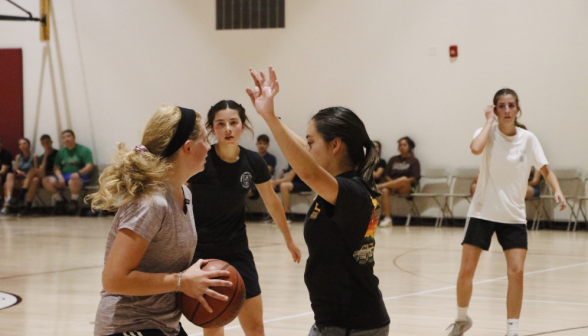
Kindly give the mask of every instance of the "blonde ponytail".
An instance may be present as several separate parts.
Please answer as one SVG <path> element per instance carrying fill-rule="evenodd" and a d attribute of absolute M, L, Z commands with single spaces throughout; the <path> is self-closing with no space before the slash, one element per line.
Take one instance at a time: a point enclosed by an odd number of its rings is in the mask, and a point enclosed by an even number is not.
<path fill-rule="evenodd" d="M 149 119 L 143 134 L 142 144 L 148 151 L 127 149 L 124 143 L 118 143 L 118 149 L 111 159 L 109 167 L 105 169 L 99 179 L 100 187 L 98 192 L 87 196 L 85 200 L 91 200 L 91 206 L 93 210 L 102 210 L 115 211 L 119 208 L 143 195 L 151 196 L 155 193 L 164 193 L 166 188 L 165 182 L 177 154 L 162 159 L 161 155 L 169 144 L 177 128 L 181 115 L 180 109 L 176 106 L 164 105 Z M 196 125 L 189 139 L 194 140 L 198 139 L 202 130 L 199 125 L 201 117 L 197 112 Z"/>

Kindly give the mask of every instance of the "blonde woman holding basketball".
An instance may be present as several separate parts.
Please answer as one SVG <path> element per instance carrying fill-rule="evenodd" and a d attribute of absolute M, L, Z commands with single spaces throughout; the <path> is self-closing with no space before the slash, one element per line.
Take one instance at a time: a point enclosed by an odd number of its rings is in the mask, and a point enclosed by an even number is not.
<path fill-rule="evenodd" d="M 156 336 L 186 335 L 179 322 L 181 314 L 176 302 L 176 291 L 198 299 L 208 311 L 212 311 L 203 296 L 227 301 L 227 297 L 208 288 L 212 286 L 231 286 L 231 282 L 213 279 L 219 276 L 227 276 L 229 271 L 204 271 L 200 268 L 207 263 L 202 260 L 190 267 L 197 241 L 190 190 L 184 185 L 191 176 L 203 170 L 209 146 L 200 116 L 194 110 L 173 106 L 162 106 L 148 122 L 143 135 L 142 144 L 130 150 L 120 143 L 110 166 L 105 170 L 100 179 L 100 190 L 91 196 L 93 209 L 117 211 L 107 240 L 104 270 L 102 276 L 103 289 L 95 323 L 95 335 L 133 335 Z"/>
<path fill-rule="evenodd" d="M 482 250 L 488 250 L 494 231 L 504 251 L 507 263 L 508 286 L 507 299 L 507 336 L 518 336 L 519 317 L 522 305 L 524 264 L 527 252 L 527 232 L 525 204 L 525 197 L 527 190 L 527 182 L 532 166 L 540 170 L 548 185 L 553 189 L 556 201 L 562 211 L 567 205 L 559 185 L 557 178 L 550 168 L 539 141 L 534 134 L 518 126 L 517 121 L 517 114 L 521 111 L 518 96 L 513 90 L 505 88 L 495 94 L 492 105 L 485 109 L 486 124 L 476 131 L 470 147 L 473 155 L 482 155 L 479 178 L 468 213 L 463 244 L 461 266 L 457 283 L 458 318 L 451 326 L 450 336 L 460 336 L 470 329 L 473 323 L 467 312 L 473 289 L 473 278 Z M 494 125 L 495 118 L 499 124 Z"/>

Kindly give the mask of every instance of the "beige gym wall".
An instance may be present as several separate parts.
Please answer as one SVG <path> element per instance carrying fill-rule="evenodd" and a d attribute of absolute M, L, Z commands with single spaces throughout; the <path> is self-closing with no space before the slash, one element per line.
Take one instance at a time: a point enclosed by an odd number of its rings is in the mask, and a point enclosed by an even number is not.
<path fill-rule="evenodd" d="M 25 131 L 30 138 L 34 132 L 38 99 L 41 92 L 37 137 L 46 132 L 57 137 L 56 110 L 65 126 L 67 110 L 79 141 L 94 148 L 100 163 L 106 162 L 118 140 L 137 145 L 144 121 L 162 102 L 191 107 L 202 113 L 220 99 L 234 99 L 247 107 L 257 135 L 268 131 L 254 112 L 244 90 L 250 84 L 247 67 L 266 68 L 270 63 L 276 67 L 282 90 L 276 100 L 278 114 L 300 134 L 304 134 L 308 118 L 321 108 L 333 105 L 347 106 L 359 114 L 366 124 L 373 139 L 383 142 L 383 156 L 387 159 L 396 153 L 396 139 L 407 134 L 417 142 L 416 154 L 424 167 L 470 167 L 478 165 L 479 158 L 470 154 L 468 146 L 474 131 L 484 124 L 483 110 L 498 89 L 509 86 L 519 93 L 524 114 L 521 120 L 538 136 L 553 167 L 579 167 L 588 170 L 588 156 L 583 152 L 588 139 L 588 0 L 403 0 L 286 0 L 286 29 L 215 31 L 215 1 L 102 0 L 90 1 L 53 0 L 54 20 L 50 44 L 54 84 L 47 64 L 43 81 L 40 86 L 43 43 L 39 42 L 38 23 L 0 22 L 0 48 L 17 47 L 24 49 Z M 19 0 L 19 4 L 38 13 L 38 0 Z M 459 57 L 452 61 L 448 54 L 449 45 L 459 45 Z M 0 13 L 20 14 L 5 3 L 0 3 Z M 252 137 L 245 137 L 243 144 L 253 149 Z M 270 152 L 278 152 L 273 142 Z"/>

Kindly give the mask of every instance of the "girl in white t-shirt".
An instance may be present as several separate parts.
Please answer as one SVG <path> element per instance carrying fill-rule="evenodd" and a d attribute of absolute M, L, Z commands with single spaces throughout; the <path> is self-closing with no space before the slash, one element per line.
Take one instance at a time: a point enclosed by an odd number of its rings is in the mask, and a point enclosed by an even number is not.
<path fill-rule="evenodd" d="M 528 179 L 532 166 L 540 170 L 547 183 L 554 191 L 555 200 L 562 211 L 566 206 L 566 201 L 562 193 L 556 176 L 550 169 L 541 146 L 534 134 L 518 126 L 517 115 L 520 111 L 518 96 L 513 90 L 504 88 L 495 94 L 492 105 L 485 109 L 486 124 L 476 131 L 470 147 L 474 155 L 482 155 L 482 159 L 477 187 L 468 212 L 463 243 L 461 267 L 457 283 L 458 316 L 449 334 L 453 336 L 460 336 L 472 326 L 472 320 L 468 317 L 467 312 L 472 293 L 472 282 L 481 252 L 489 248 L 492 236 L 496 232 L 498 240 L 503 248 L 507 263 L 508 286 L 507 303 L 507 336 L 518 336 L 518 323 L 522 304 L 523 286 L 523 271 L 527 250 L 527 233 L 525 203 Z M 498 124 L 494 125 L 496 115 Z"/>

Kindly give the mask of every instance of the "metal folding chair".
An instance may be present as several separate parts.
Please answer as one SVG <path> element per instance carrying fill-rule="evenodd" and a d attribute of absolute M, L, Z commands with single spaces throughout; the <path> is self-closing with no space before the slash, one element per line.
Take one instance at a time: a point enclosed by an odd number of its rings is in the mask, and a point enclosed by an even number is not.
<path fill-rule="evenodd" d="M 581 177 L 581 172 L 576 168 L 569 169 L 554 169 L 553 172 L 557 177 L 561 188 L 571 213 L 569 218 L 567 230 L 570 230 L 572 219 L 574 219 L 577 223 L 578 217 L 576 213 L 577 199 L 580 183 L 582 182 Z M 540 195 L 542 212 L 545 214 L 547 219 L 550 220 L 549 213 L 546 205 L 546 201 L 554 199 L 553 191 L 547 186 L 544 194 Z M 533 229 L 537 230 L 539 227 L 540 217 L 536 225 Z"/>
<path fill-rule="evenodd" d="M 436 216 L 435 227 L 442 225 L 444 218 L 444 213 L 443 209 L 446 202 L 446 194 L 449 189 L 449 176 L 446 169 L 442 168 L 427 168 L 422 171 L 420 180 L 415 191 L 411 195 L 406 198 L 410 205 L 411 210 L 407 218 L 406 226 L 410 226 L 411 213 L 416 214 L 420 220 L 422 213 L 418 207 L 417 200 L 422 199 L 432 199 L 435 203 L 440 213 Z"/>
<path fill-rule="evenodd" d="M 469 204 L 473 195 L 471 193 L 471 186 L 472 182 L 479 172 L 479 168 L 458 168 L 451 174 L 449 191 L 450 192 L 444 195 L 446 199 L 445 204 L 442 210 L 445 217 L 447 213 L 453 224 L 454 222 L 454 215 L 455 199 L 465 199 Z"/>
<path fill-rule="evenodd" d="M 437 197 L 442 197 L 446 194 L 443 192 L 436 192 L 436 188 L 438 190 L 440 185 L 447 187 L 448 183 L 448 176 L 445 169 L 434 168 L 432 169 L 424 169 L 421 173 L 421 179 L 414 189 L 414 191 L 410 194 L 399 194 L 391 195 L 399 199 L 403 199 L 409 204 L 409 209 L 405 223 L 405 226 L 409 226 L 414 215 L 416 217 L 418 222 L 421 223 L 421 213 L 415 200 L 415 198 L 432 198 L 436 203 L 440 210 L 443 206 Z M 436 227 L 443 217 L 442 213 L 436 217 Z"/>
<path fill-rule="evenodd" d="M 574 224 L 573 231 L 576 231 L 577 224 L 579 220 L 579 215 L 583 215 L 582 216 L 586 225 L 586 229 L 588 232 L 588 221 L 587 214 L 583 208 L 584 203 L 588 200 L 588 196 L 586 186 L 587 181 L 588 183 L 588 178 L 587 176 L 579 186 L 579 189 L 576 197 L 577 207 L 578 212 Z M 579 195 L 582 194 L 582 196 Z"/>

